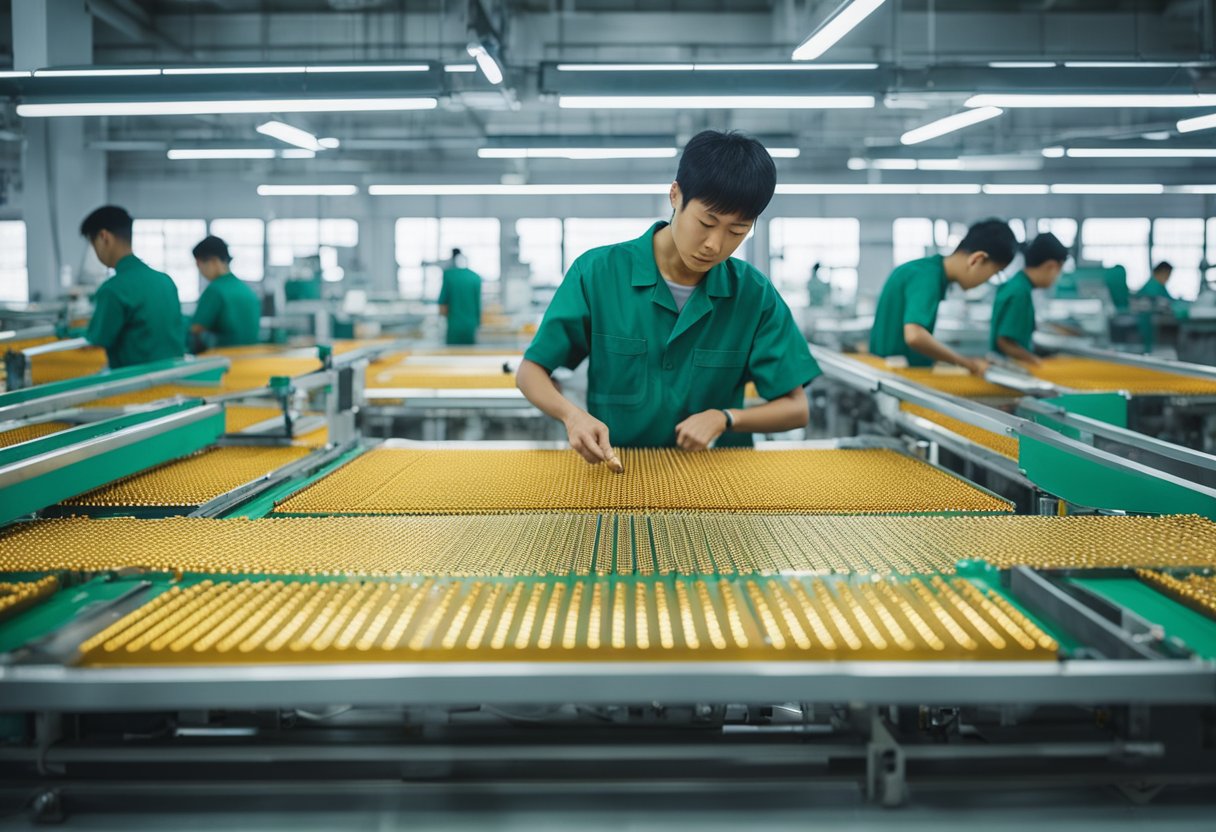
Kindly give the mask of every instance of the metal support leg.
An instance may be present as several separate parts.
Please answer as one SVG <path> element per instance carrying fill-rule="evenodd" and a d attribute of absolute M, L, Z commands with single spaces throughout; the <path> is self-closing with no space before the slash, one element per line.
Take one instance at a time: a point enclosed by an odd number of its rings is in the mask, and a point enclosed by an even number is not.
<path fill-rule="evenodd" d="M 879 713 L 876 709 L 871 716 L 871 736 L 867 745 L 866 788 L 867 800 L 889 808 L 903 805 L 907 801 L 906 760 L 904 752 L 887 727 Z"/>

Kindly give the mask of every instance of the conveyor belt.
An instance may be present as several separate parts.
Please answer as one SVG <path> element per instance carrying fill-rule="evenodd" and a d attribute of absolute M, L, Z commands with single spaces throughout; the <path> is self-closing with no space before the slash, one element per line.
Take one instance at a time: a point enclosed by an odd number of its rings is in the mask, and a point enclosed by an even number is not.
<path fill-rule="evenodd" d="M 87 408 L 118 408 L 133 405 L 147 404 L 177 397 L 192 398 L 211 396 L 219 393 L 220 389 L 213 385 L 163 384 L 104 397 L 82 404 Z"/>
<path fill-rule="evenodd" d="M 1165 573 L 1142 569 L 1137 571 L 1138 576 L 1145 582 L 1189 607 L 1211 618 L 1216 618 L 1216 576 L 1208 575 L 1189 575 L 1182 578 L 1178 578 Z"/>
<path fill-rule="evenodd" d="M 54 576 L 47 576 L 33 581 L 0 582 L 0 620 L 10 617 L 45 599 L 55 592 L 59 586 L 59 579 Z"/>
<path fill-rule="evenodd" d="M 32 357 L 31 378 L 34 385 L 76 378 L 100 372 L 106 365 L 106 355 L 104 350 L 98 347 L 87 347 L 79 349 L 48 353 Z"/>
<path fill-rule="evenodd" d="M 508 581 L 457 579 L 349 583 L 205 582 L 170 589 L 82 645 L 86 666 L 398 660 L 555 660 L 942 659 L 1055 660 L 1058 644 L 997 594 L 960 579 L 934 578 L 854 582 L 806 578 L 713 579 L 599 579 Z"/>
<path fill-rule="evenodd" d="M 196 454 L 114 482 L 95 490 L 66 501 L 62 505 L 89 507 L 190 507 L 203 504 L 243 484 L 265 475 L 309 453 L 311 448 L 299 446 L 279 446 L 265 447 L 232 446 L 207 449 Z"/>
<path fill-rule="evenodd" d="M 272 357 L 234 358 L 229 369 L 222 378 L 221 387 L 226 391 L 235 392 L 268 386 L 271 378 L 275 376 L 285 376 L 294 377 L 322 370 L 320 359 L 311 357 Z"/>
<path fill-rule="evenodd" d="M 1012 437 L 997 434 L 945 415 L 931 409 L 907 402 L 901 402 L 901 410 L 934 423 L 973 442 L 1013 460 L 1018 459 L 1018 440 Z"/>
<path fill-rule="evenodd" d="M 860 353 L 849 353 L 847 357 L 933 390 L 946 394 L 967 398 L 1008 398 L 1020 395 L 1018 391 L 992 383 L 961 369 L 950 366 L 920 367 L 896 367 L 888 365 L 886 358 Z"/>
<path fill-rule="evenodd" d="M 275 407 L 263 407 L 229 404 L 225 408 L 225 429 L 227 433 L 236 433 L 254 425 L 273 419 L 278 419 L 281 427 L 283 423 L 283 410 Z"/>
<path fill-rule="evenodd" d="M 71 427 L 72 423 L 56 421 L 50 421 L 26 425 L 0 432 L 0 448 L 7 447 L 56 433 Z"/>
<path fill-rule="evenodd" d="M 721 449 L 692 454 L 670 449 L 622 449 L 618 452 L 627 472 L 618 476 L 602 466 L 591 467 L 572 451 L 374 449 L 280 504 L 280 513 L 459 514 L 530 511 L 635 511 L 676 510 L 834 513 L 945 512 L 1007 512 L 1011 505 L 923 462 L 887 449 L 754 451 L 750 449 Z"/>
<path fill-rule="evenodd" d="M 1046 360 L 1030 370 L 1036 377 L 1064 387 L 1093 391 L 1123 391 L 1142 395 L 1216 396 L 1216 382 L 1185 375 L 1158 371 L 1118 363 L 1071 356 L 1057 356 Z"/>
<path fill-rule="evenodd" d="M 368 368 L 366 386 L 370 388 L 383 387 L 435 389 L 508 389 L 516 387 L 514 373 L 488 372 L 485 367 L 472 368 L 414 365 L 399 365 L 385 368 Z"/>
<path fill-rule="evenodd" d="M 1021 564 L 1039 568 L 1216 567 L 1216 524 L 1195 516 L 1137 517 L 855 517 L 747 515 L 598 515 L 585 514 L 452 517 L 346 517 L 209 520 L 197 518 L 137 519 L 60 518 L 13 525 L 0 534 L 0 572 L 95 571 L 140 566 L 154 571 L 232 574 L 499 576 L 591 575 L 838 574 L 906 574 L 951 573 L 960 559 L 984 560 L 1001 569 Z"/>

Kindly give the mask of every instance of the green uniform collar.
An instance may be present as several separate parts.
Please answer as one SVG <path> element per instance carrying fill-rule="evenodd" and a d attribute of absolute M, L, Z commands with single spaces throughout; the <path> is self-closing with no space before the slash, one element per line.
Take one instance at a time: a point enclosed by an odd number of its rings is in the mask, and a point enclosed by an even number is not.
<path fill-rule="evenodd" d="M 123 257 L 115 264 L 114 269 L 116 273 L 130 271 L 145 266 L 142 260 L 132 253 Z"/>
<path fill-rule="evenodd" d="M 658 221 L 639 238 L 628 243 L 634 264 L 631 280 L 631 285 L 635 287 L 656 286 L 656 291 L 652 299 L 661 305 L 666 306 L 674 312 L 676 308 L 672 297 L 664 282 L 660 280 L 660 273 L 653 253 L 653 239 L 656 232 L 669 224 L 664 221 Z M 725 262 L 713 267 L 698 286 L 704 285 L 707 296 L 720 298 L 731 297 L 735 294 L 734 280 Z M 690 304 L 697 292 L 689 300 Z M 657 290 L 661 285 L 662 291 Z"/>

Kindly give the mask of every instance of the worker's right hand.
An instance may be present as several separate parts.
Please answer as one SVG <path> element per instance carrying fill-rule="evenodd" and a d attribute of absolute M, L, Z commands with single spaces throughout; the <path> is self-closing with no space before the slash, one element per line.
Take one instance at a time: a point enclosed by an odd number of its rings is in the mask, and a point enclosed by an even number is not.
<path fill-rule="evenodd" d="M 976 376 L 982 377 L 991 364 L 986 360 L 981 358 L 966 358 L 963 365 L 971 373 Z"/>
<path fill-rule="evenodd" d="M 590 464 L 607 463 L 614 471 L 621 472 L 623 468 L 610 444 L 608 426 L 583 410 L 578 410 L 565 420 L 569 443 L 571 447 Z"/>

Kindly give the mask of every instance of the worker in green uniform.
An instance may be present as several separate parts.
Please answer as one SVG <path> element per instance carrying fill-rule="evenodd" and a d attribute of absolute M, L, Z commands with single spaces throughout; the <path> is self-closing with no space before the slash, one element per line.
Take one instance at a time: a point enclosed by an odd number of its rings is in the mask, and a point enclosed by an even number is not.
<path fill-rule="evenodd" d="M 118 206 L 102 206 L 86 217 L 81 226 L 81 234 L 87 238 L 101 263 L 116 272 L 99 287 L 94 298 L 95 309 L 85 336 L 91 344 L 104 348 L 110 369 L 183 356 L 184 344 L 181 309 L 176 285 L 169 276 L 151 268 L 132 253 L 133 219 L 127 211 Z"/>
<path fill-rule="evenodd" d="M 231 273 L 231 256 L 226 242 L 217 236 L 207 236 L 192 249 L 199 273 L 209 282 L 197 304 L 190 326 L 190 333 L 195 352 L 214 346 L 223 347 L 256 344 L 259 339 L 261 304 L 259 297 L 248 285 Z"/>
<path fill-rule="evenodd" d="M 1042 362 L 1033 352 L 1033 336 L 1035 329 L 1035 313 L 1031 290 L 1051 288 L 1058 279 L 1068 258 L 1068 250 L 1053 233 L 1044 233 L 1035 238 L 1025 251 L 1023 269 L 1001 285 L 996 291 L 990 329 L 990 349 L 1015 360 L 1035 365 Z"/>
<path fill-rule="evenodd" d="M 466 260 L 460 249 L 454 247 L 449 267 L 443 271 L 441 289 L 438 301 L 440 313 L 447 320 L 446 345 L 472 345 L 476 343 L 476 337 L 481 321 L 482 278 L 475 272 L 468 268 Z"/>
<path fill-rule="evenodd" d="M 1173 265 L 1167 261 L 1161 261 L 1153 269 L 1151 278 L 1137 293 L 1137 297 L 1148 298 L 1159 298 L 1166 301 L 1171 301 L 1175 298 L 1168 291 L 1167 285 L 1172 275 Z"/>
<path fill-rule="evenodd" d="M 989 219 L 973 225 L 953 253 L 947 256 L 935 255 L 901 264 L 889 276 L 880 294 L 870 338 L 869 349 L 872 354 L 884 357 L 903 356 L 911 366 L 931 366 L 936 360 L 963 366 L 975 375 L 982 375 L 989 364 L 983 359 L 964 356 L 949 348 L 933 336 L 939 306 L 952 282 L 967 290 L 978 287 L 998 273 L 1012 261 L 1017 247 L 1016 237 L 1003 220 Z"/>
<path fill-rule="evenodd" d="M 750 446 L 752 433 L 790 430 L 807 425 L 809 406 L 803 387 L 821 373 L 787 307 L 768 278 L 747 263 L 731 258 L 775 193 L 776 170 L 768 151 L 756 140 L 737 133 L 703 131 L 685 146 L 669 196 L 673 212 L 669 222 L 657 222 L 637 239 L 589 250 L 572 264 L 551 303 L 517 373 L 517 386 L 539 410 L 564 423 L 570 444 L 589 464 L 605 463 L 617 473 L 624 472 L 612 446 L 673 447 L 695 452 L 711 446 Z M 566 400 L 550 377 L 555 368 L 576 366 L 588 359 L 587 411 Z M 767 403 L 743 409 L 744 388 L 752 380 Z"/>
<path fill-rule="evenodd" d="M 1136 316 L 1137 327 L 1146 352 L 1151 352 L 1154 347 L 1157 331 L 1156 315 L 1173 316 L 1172 302 L 1175 300 L 1168 290 L 1167 285 L 1172 275 L 1173 265 L 1167 261 L 1160 261 L 1153 269 L 1151 277 L 1136 294 L 1138 312 Z"/>

